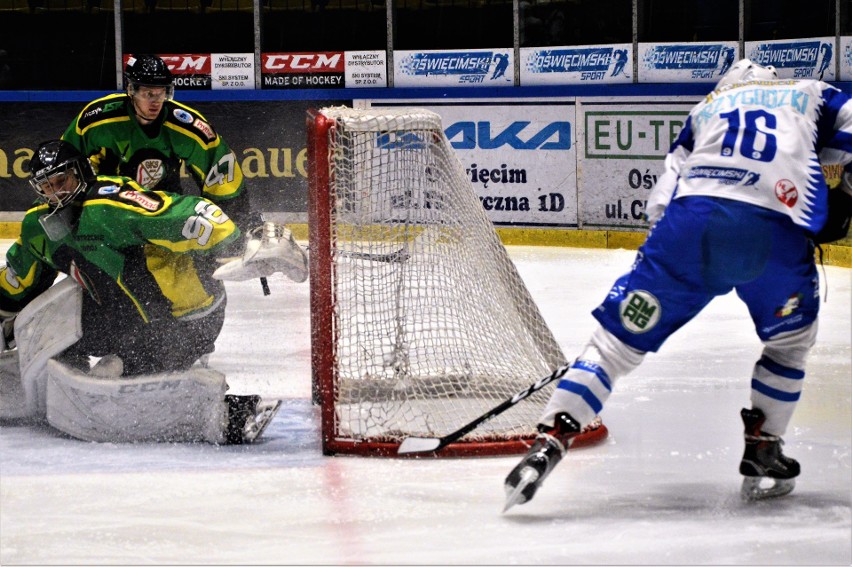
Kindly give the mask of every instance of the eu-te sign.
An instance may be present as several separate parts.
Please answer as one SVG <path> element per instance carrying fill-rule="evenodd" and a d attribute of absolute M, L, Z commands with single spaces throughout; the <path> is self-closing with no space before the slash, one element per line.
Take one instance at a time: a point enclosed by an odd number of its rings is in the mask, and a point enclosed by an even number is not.
<path fill-rule="evenodd" d="M 558 121 L 549 123 L 543 126 L 535 125 L 528 121 L 516 121 L 504 127 L 494 128 L 491 122 L 487 121 L 474 122 L 470 121 L 461 121 L 452 124 L 445 129 L 445 133 L 454 149 L 473 149 L 477 148 L 488 150 L 498 149 L 505 146 L 518 150 L 559 150 L 566 151 L 571 149 L 571 122 Z"/>

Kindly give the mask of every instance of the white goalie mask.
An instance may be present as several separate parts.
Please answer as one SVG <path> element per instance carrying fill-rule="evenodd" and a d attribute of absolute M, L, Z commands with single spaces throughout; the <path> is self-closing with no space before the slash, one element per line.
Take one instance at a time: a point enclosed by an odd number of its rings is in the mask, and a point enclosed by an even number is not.
<path fill-rule="evenodd" d="M 742 59 L 733 65 L 718 82 L 716 86 L 717 90 L 732 84 L 754 80 L 777 80 L 778 77 L 775 66 L 763 66 L 753 62 L 748 59 Z"/>

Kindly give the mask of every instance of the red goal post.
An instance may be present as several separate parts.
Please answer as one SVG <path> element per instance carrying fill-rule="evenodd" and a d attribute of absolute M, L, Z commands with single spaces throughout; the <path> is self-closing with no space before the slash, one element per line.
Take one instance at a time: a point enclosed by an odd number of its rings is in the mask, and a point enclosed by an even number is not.
<path fill-rule="evenodd" d="M 312 386 L 315 402 L 320 405 L 323 453 L 393 456 L 406 436 L 442 437 L 471 421 L 565 363 L 564 356 L 483 209 L 444 133 L 439 114 L 423 109 L 403 108 L 356 110 L 344 106 L 309 110 L 306 118 L 308 153 Z M 536 433 L 535 426 L 552 391 L 549 386 L 440 451 L 442 457 L 523 454 Z M 608 434 L 603 425 L 575 442 L 575 446 L 599 442 Z"/>

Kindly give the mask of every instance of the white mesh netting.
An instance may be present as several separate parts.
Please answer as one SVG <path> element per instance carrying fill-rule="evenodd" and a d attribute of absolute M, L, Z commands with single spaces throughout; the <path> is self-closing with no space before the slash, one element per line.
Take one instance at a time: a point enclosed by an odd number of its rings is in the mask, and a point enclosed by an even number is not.
<path fill-rule="evenodd" d="M 446 137 L 438 114 L 422 109 L 379 109 L 362 111 L 338 107 L 323 109 L 321 114 L 336 121 L 328 137 L 331 220 L 333 328 L 335 354 L 337 438 L 364 441 L 399 442 L 407 435 L 443 436 L 459 428 L 564 363 L 564 357 L 507 254 Z M 546 389 L 488 422 L 466 437 L 467 441 L 489 441 L 530 437 L 551 390 Z"/>

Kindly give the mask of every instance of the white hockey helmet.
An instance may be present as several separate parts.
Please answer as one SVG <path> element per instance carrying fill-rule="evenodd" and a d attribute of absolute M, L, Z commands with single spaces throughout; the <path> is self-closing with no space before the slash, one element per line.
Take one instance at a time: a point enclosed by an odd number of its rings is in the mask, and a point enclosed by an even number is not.
<path fill-rule="evenodd" d="M 753 62 L 747 58 L 739 61 L 732 66 L 719 81 L 716 86 L 716 90 L 735 83 L 753 80 L 777 80 L 778 77 L 775 66 L 763 66 Z"/>

